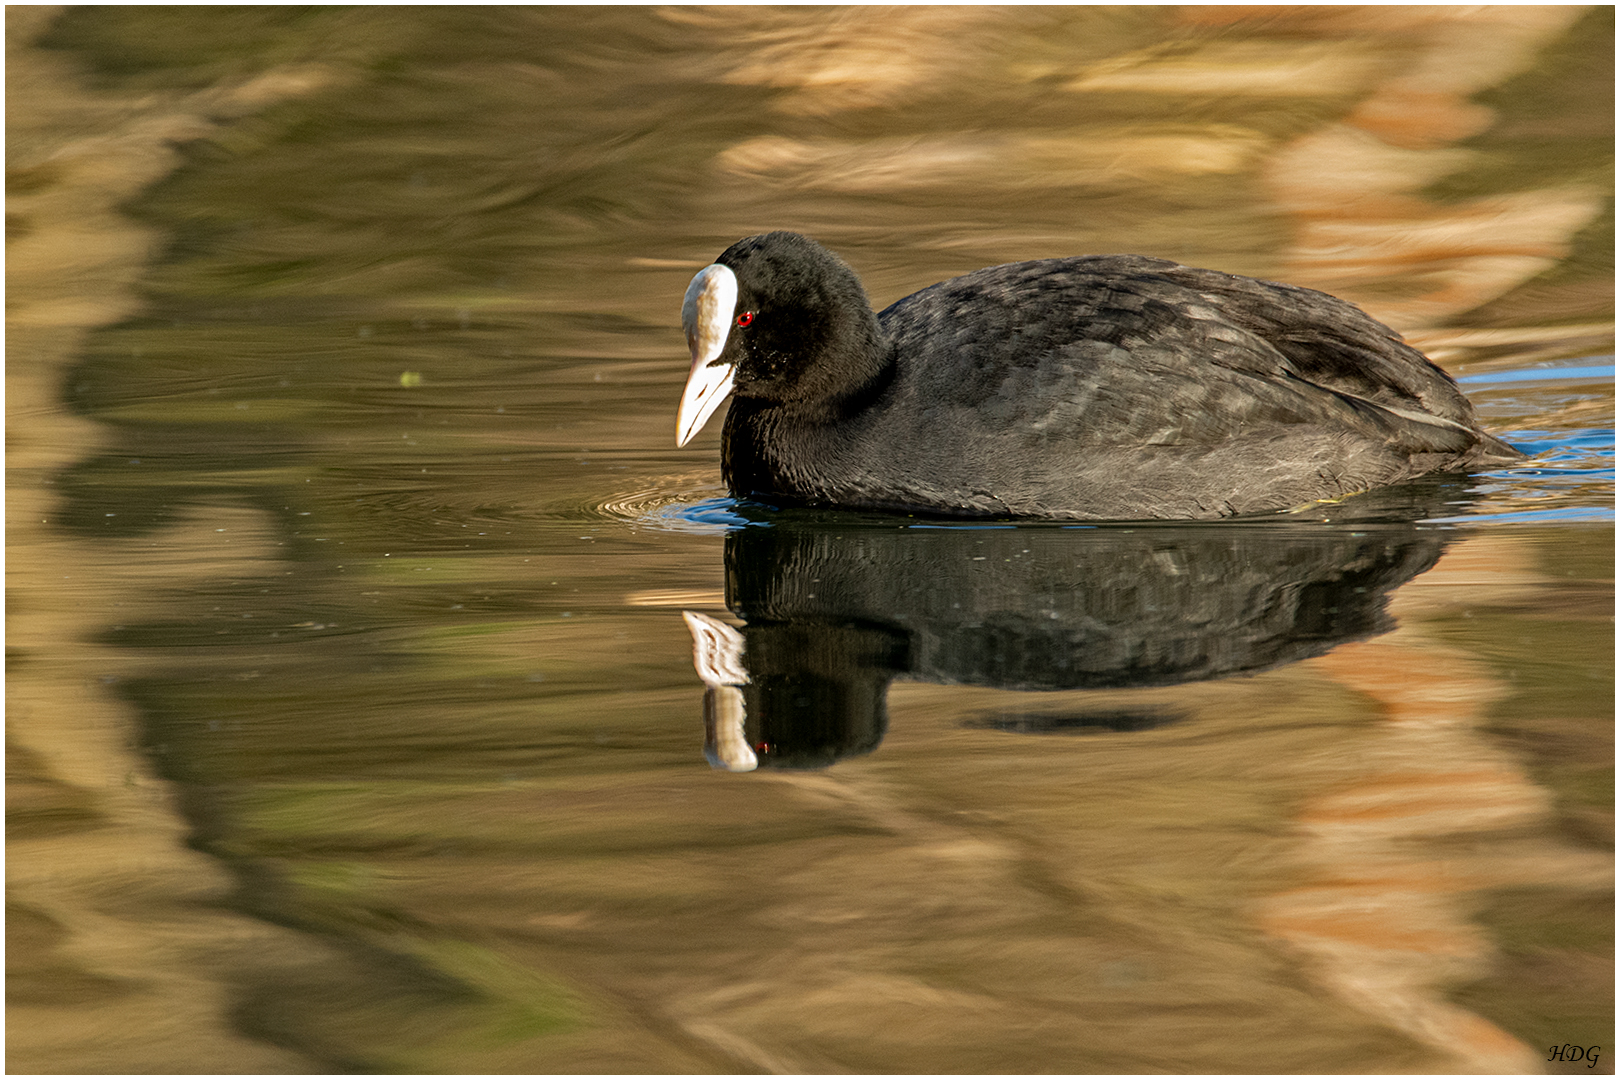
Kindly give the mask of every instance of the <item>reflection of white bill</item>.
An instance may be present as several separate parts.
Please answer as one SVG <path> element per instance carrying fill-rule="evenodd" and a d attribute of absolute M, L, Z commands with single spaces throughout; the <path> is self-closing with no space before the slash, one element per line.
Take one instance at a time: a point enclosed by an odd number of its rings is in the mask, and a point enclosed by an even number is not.
<path fill-rule="evenodd" d="M 694 665 L 701 680 L 708 686 L 737 686 L 749 683 L 749 675 L 742 658 L 745 646 L 744 638 L 738 630 L 716 619 L 698 612 L 687 610 L 682 613 L 692 635 L 694 643 Z"/>
<path fill-rule="evenodd" d="M 735 772 L 747 772 L 757 768 L 759 760 L 745 738 L 745 705 L 742 692 L 735 686 L 710 686 L 705 694 L 705 756 L 713 766 Z"/>
<path fill-rule="evenodd" d="M 738 630 L 709 616 L 694 611 L 683 611 L 683 616 L 693 636 L 695 669 L 707 688 L 705 695 L 705 755 L 713 766 L 735 772 L 753 771 L 759 761 L 745 738 L 746 703 L 738 686 L 750 681 L 742 656 L 746 643 Z"/>

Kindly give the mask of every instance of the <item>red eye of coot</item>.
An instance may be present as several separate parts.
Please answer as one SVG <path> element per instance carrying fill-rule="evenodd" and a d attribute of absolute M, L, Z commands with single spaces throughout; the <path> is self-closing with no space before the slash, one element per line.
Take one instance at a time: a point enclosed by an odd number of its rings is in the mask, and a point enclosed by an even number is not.
<path fill-rule="evenodd" d="M 736 317 L 736 325 L 741 328 L 749 326 L 754 320 L 755 316 L 753 312 L 743 312 Z"/>

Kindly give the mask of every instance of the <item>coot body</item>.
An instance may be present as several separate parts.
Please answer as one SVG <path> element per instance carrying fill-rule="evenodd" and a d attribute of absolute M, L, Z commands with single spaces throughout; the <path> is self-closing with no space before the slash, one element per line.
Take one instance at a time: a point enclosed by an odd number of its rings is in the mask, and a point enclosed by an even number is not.
<path fill-rule="evenodd" d="M 732 494 L 776 503 L 885 510 L 945 516 L 1065 519 L 1200 519 L 1292 509 L 1421 475 L 1519 459 L 1520 453 L 1479 428 L 1471 405 L 1447 374 L 1355 306 L 1319 292 L 1133 255 L 1064 257 L 996 266 L 933 285 L 874 315 L 857 276 L 842 260 L 803 235 L 777 231 L 740 240 L 694 278 L 682 314 L 694 361 L 680 411 L 678 443 L 684 445 L 731 392 L 735 397 L 724 427 L 721 468 Z"/>

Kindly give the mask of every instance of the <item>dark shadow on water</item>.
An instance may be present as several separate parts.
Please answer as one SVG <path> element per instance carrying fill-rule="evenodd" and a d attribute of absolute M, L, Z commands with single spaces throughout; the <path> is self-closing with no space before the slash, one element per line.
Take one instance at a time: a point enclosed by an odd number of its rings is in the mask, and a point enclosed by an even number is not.
<path fill-rule="evenodd" d="M 1178 713 L 1168 708 L 1139 708 L 1135 709 L 1100 709 L 1083 712 L 998 711 L 985 713 L 966 722 L 964 726 L 1023 734 L 1089 734 L 1153 730 L 1181 719 Z"/>
<path fill-rule="evenodd" d="M 1435 564 L 1449 534 L 1417 523 L 1453 511 L 1467 479 L 1438 476 L 1302 515 L 1212 524 L 1144 524 L 1072 527 L 1038 524 L 972 526 L 853 515 L 780 513 L 739 503 L 731 511 L 751 524 L 728 532 L 725 547 L 727 608 L 745 624 L 739 629 L 690 612 L 698 673 L 707 685 L 708 755 L 716 765 L 740 772 L 761 765 L 812 769 L 876 749 L 887 728 L 887 688 L 894 679 L 1019 691 L 1064 691 L 1168 686 L 1269 670 L 1393 628 L 1385 607 L 1390 592 Z M 1011 731 L 1130 732 L 1174 722 L 1175 713 L 1110 708 L 1095 712 L 1024 710 L 982 717 L 973 724 Z"/>

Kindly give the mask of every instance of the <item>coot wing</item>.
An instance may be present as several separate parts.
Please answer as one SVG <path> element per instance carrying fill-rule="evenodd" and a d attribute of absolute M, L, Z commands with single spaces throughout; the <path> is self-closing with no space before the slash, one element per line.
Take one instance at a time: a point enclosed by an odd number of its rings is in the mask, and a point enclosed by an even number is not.
<path fill-rule="evenodd" d="M 1479 441 L 1471 407 L 1449 376 L 1360 309 L 1326 294 L 1137 256 L 1094 256 L 1020 263 L 989 268 L 923 290 L 891 306 L 878 316 L 905 370 L 898 390 L 914 394 L 909 409 L 940 414 L 994 438 L 1018 430 L 1041 442 L 1062 438 L 1078 447 L 1141 446 L 1212 448 L 1232 439 L 1254 440 L 1305 429 L 1365 437 L 1402 453 L 1465 454 Z"/>

